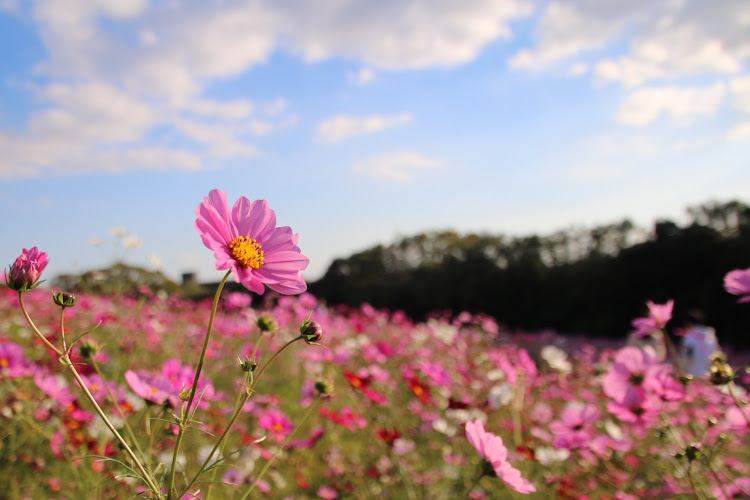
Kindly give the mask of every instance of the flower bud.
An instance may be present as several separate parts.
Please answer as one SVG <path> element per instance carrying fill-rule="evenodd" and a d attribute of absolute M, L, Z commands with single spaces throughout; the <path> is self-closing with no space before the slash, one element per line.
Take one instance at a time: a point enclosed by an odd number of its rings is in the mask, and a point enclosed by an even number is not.
<path fill-rule="evenodd" d="M 334 386 L 333 381 L 329 379 L 323 379 L 316 381 L 314 385 L 316 393 L 321 397 L 329 397 L 333 394 Z"/>
<path fill-rule="evenodd" d="M 62 291 L 56 294 L 53 291 L 53 299 L 56 305 L 64 308 L 67 307 L 74 307 L 80 298 L 71 293 Z"/>
<path fill-rule="evenodd" d="M 691 462 L 700 458 L 702 455 L 700 448 L 696 445 L 689 445 L 685 450 L 686 458 Z"/>
<path fill-rule="evenodd" d="M 322 338 L 323 334 L 323 330 L 320 324 L 314 321 L 307 320 L 301 325 L 300 330 L 302 336 L 303 336 L 305 341 L 309 344 L 313 344 L 318 342 Z"/>
<path fill-rule="evenodd" d="M 717 352 L 712 355 L 712 365 L 711 365 L 709 378 L 712 384 L 717 385 L 723 385 L 728 383 L 734 379 L 734 372 L 723 354 L 724 353 Z"/>
<path fill-rule="evenodd" d="M 39 279 L 49 260 L 47 253 L 39 251 L 36 246 L 29 250 L 23 249 L 21 254 L 10 268 L 10 270 L 6 275 L 6 283 L 8 287 L 16 291 L 23 292 L 31 290 L 40 284 Z"/>
<path fill-rule="evenodd" d="M 179 392 L 179 399 L 183 401 L 189 401 L 191 392 L 191 388 L 186 388 L 182 387 L 184 388 Z M 167 399 L 168 403 L 169 399 Z"/>
<path fill-rule="evenodd" d="M 94 357 L 100 349 L 99 345 L 94 342 L 87 341 L 80 344 L 79 350 L 81 357 L 85 359 L 90 359 Z"/>
<path fill-rule="evenodd" d="M 251 372 L 255 370 L 257 366 L 257 362 L 253 359 L 252 361 L 249 357 L 245 357 L 245 359 L 237 358 L 238 363 L 240 367 L 243 372 Z"/>
<path fill-rule="evenodd" d="M 271 317 L 267 315 L 262 315 L 257 320 L 257 325 L 261 332 L 272 332 L 278 329 L 278 322 Z"/>

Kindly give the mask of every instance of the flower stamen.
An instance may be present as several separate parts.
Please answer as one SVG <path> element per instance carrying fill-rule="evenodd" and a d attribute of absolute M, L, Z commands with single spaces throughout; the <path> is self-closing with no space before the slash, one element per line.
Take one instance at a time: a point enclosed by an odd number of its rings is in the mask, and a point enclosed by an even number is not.
<path fill-rule="evenodd" d="M 229 245 L 229 250 L 233 259 L 238 262 L 241 266 L 256 269 L 260 268 L 264 262 L 264 253 L 261 249 L 262 247 L 255 239 L 243 236 L 237 236 Z"/>

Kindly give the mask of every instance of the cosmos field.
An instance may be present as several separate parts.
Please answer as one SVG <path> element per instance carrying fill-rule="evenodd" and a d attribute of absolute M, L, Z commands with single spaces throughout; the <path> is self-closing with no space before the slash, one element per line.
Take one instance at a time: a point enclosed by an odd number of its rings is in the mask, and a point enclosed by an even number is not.
<path fill-rule="evenodd" d="M 748 403 L 740 385 L 712 385 L 707 377 L 681 383 L 672 365 L 651 360 L 645 351 L 603 346 L 547 333 L 500 332 L 493 319 L 465 314 L 415 323 L 397 312 L 378 311 L 366 306 L 356 310 L 331 310 L 308 294 L 267 300 L 258 311 L 249 307 L 249 295 L 233 293 L 221 297 L 199 386 L 202 390 L 192 432 L 187 432 L 178 457 L 177 486 L 185 486 L 226 426 L 242 388 L 243 374 L 238 358 L 248 359 L 257 347 L 256 360 L 261 365 L 286 342 L 298 336 L 300 325 L 310 317 L 322 327 L 321 346 L 297 342 L 281 353 L 262 376 L 226 440 L 221 461 L 187 492 L 184 498 L 207 498 L 210 479 L 212 498 L 242 498 L 271 458 L 277 456 L 248 494 L 249 498 L 505 498 L 525 496 L 492 474 L 482 476 L 484 459 L 466 438 L 465 424 L 480 419 L 507 447 L 507 461 L 535 486 L 531 498 L 736 498 L 750 491 L 748 424 L 736 404 Z M 133 498 L 145 487 L 117 461 L 129 462 L 58 360 L 34 337 L 19 310 L 17 293 L 3 288 L 1 299 L 0 392 L 2 399 L 2 488 L 9 498 Z M 180 404 L 179 391 L 191 384 L 211 310 L 211 300 L 197 303 L 177 298 L 144 295 L 107 297 L 86 296 L 64 312 L 67 336 L 72 339 L 99 323 L 85 345 L 100 346 L 93 359 L 82 359 L 77 348 L 72 359 L 97 400 L 122 434 L 126 420 L 155 478 L 163 476 L 171 460 L 178 427 L 169 421 Z M 23 295 L 36 326 L 51 339 L 59 338 L 60 309 L 41 287 Z M 167 394 L 160 405 L 148 399 L 156 390 L 143 391 L 127 373 L 136 374 Z M 643 398 L 634 402 L 625 398 L 635 373 L 645 374 Z M 261 334 L 258 318 L 277 323 L 278 329 Z M 316 393 L 316 382 L 325 382 L 326 394 Z"/>

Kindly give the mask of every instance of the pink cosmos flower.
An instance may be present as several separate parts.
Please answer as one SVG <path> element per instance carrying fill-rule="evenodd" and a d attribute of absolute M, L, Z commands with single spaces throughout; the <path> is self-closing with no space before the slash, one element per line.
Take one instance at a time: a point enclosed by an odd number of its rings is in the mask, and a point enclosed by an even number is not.
<path fill-rule="evenodd" d="M 289 227 L 276 227 L 276 215 L 265 200 L 258 200 L 251 202 L 246 197 L 240 197 L 230 211 L 225 191 L 213 189 L 196 210 L 197 219 L 195 225 L 205 245 L 215 253 L 217 270 L 231 269 L 237 282 L 256 293 L 263 294 L 265 285 L 277 292 L 290 295 L 303 293 L 306 289 L 306 284 L 302 272 L 307 266 L 309 261 L 297 247 L 298 237 Z"/>
<path fill-rule="evenodd" d="M 740 303 L 750 302 L 750 268 L 742 270 L 740 269 L 733 270 L 727 273 L 724 278 L 724 288 L 730 294 L 743 296 L 737 301 Z"/>
<path fill-rule="evenodd" d="M 0 343 L 0 378 L 15 378 L 26 377 L 32 375 L 32 367 L 26 356 L 23 347 L 11 342 Z"/>
<path fill-rule="evenodd" d="M 509 487 L 522 494 L 527 494 L 536 491 L 535 486 L 529 481 L 521 476 L 520 471 L 514 468 L 507 460 L 507 449 L 504 445 L 502 438 L 496 435 L 485 431 L 483 422 L 478 419 L 474 421 L 466 423 L 466 435 L 468 440 L 477 451 L 482 459 L 490 465 L 496 475 L 504 481 Z"/>
<path fill-rule="evenodd" d="M 612 401 L 608 402 L 607 407 L 608 411 L 622 422 L 627 423 L 634 427 L 643 428 L 648 428 L 659 419 L 660 410 L 658 402 L 654 396 L 642 389 L 628 391 L 624 398 L 619 401 Z"/>
<path fill-rule="evenodd" d="M 288 417 L 280 410 L 272 409 L 262 415 L 259 419 L 258 423 L 259 427 L 271 432 L 273 438 L 277 441 L 283 441 L 290 432 L 294 429 L 294 425 Z"/>
<path fill-rule="evenodd" d="M 651 301 L 646 302 L 649 312 L 648 317 L 643 317 L 637 318 L 632 321 L 632 325 L 636 330 L 632 333 L 636 337 L 643 337 L 650 334 L 655 330 L 663 329 L 672 316 L 674 301 L 670 299 L 666 304 L 656 304 Z"/>
<path fill-rule="evenodd" d="M 170 358 L 163 363 L 162 367 L 161 374 L 171 385 L 173 394 L 178 394 L 182 391 L 192 387 L 194 379 L 194 372 L 192 368 L 187 366 L 183 366 L 177 358 Z M 201 373 L 196 390 L 196 396 L 200 396 L 200 400 L 199 407 L 203 409 L 207 408 L 210 401 L 216 400 L 216 394 L 213 386 Z"/>
<path fill-rule="evenodd" d="M 633 390 L 645 390 L 642 388 L 652 383 L 651 379 L 654 375 L 655 369 L 659 364 L 654 350 L 649 347 L 642 349 L 630 346 L 620 349 L 617 353 L 613 364 L 602 380 L 602 384 L 605 394 L 619 402 L 623 401 L 629 392 Z"/>
<path fill-rule="evenodd" d="M 18 291 L 27 291 L 32 289 L 36 285 L 49 261 L 47 253 L 39 251 L 37 247 L 34 247 L 29 250 L 23 249 L 21 254 L 15 261 L 6 277 L 6 283 L 9 288 Z"/>
<path fill-rule="evenodd" d="M 595 430 L 594 426 L 600 417 L 600 413 L 597 407 L 591 404 L 584 405 L 578 404 L 571 404 L 564 409 L 560 421 L 555 421 L 550 424 L 550 429 L 555 435 L 553 443 L 555 447 L 572 450 L 588 447 L 593 438 Z"/>
<path fill-rule="evenodd" d="M 139 396 L 148 402 L 160 405 L 167 403 L 174 408 L 178 408 L 180 404 L 180 400 L 178 394 L 174 389 L 170 381 L 162 375 L 154 375 L 142 371 L 136 372 L 129 369 L 125 374 L 125 378 L 133 391 Z"/>
<path fill-rule="evenodd" d="M 339 495 L 336 489 L 332 487 L 327 485 L 322 485 L 317 491 L 317 496 L 322 499 L 333 500 L 337 499 Z"/>

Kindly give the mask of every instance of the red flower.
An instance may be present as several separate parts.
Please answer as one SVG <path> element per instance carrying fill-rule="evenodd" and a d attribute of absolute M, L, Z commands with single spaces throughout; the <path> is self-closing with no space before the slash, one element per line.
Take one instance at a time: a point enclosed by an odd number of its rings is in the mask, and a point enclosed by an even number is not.
<path fill-rule="evenodd" d="M 421 383 L 417 377 L 411 377 L 407 379 L 410 390 L 420 399 L 423 404 L 427 404 L 430 400 L 430 392 L 431 392 L 429 387 Z"/>
<path fill-rule="evenodd" d="M 392 447 L 395 440 L 401 437 L 401 433 L 396 430 L 378 429 L 376 433 L 379 439 L 381 440 L 390 447 Z"/>

